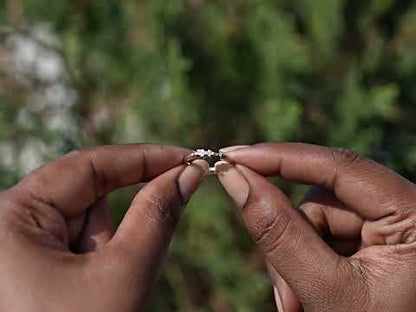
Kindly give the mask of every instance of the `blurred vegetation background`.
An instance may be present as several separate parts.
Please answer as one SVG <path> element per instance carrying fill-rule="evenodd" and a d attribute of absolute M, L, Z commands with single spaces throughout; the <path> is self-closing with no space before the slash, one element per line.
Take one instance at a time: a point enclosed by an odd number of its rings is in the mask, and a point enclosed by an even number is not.
<path fill-rule="evenodd" d="M 416 2 L 409 0 L 152 0 L 1 0 L 0 9 L 0 188 L 10 187 L 26 172 L 73 149 L 93 145 L 132 142 L 158 142 L 189 147 L 205 147 L 215 149 L 223 146 L 274 140 L 288 140 L 351 148 L 386 164 L 412 180 L 416 180 Z M 232 206 L 214 178 L 208 178 L 188 208 L 180 224 L 154 292 L 149 311 L 219 312 L 236 311 L 275 311 L 270 282 L 266 275 L 261 255 L 255 249 Z M 130 187 L 112 194 L 109 200 L 116 219 L 120 219 L 138 187 Z M 305 191 L 305 187 L 280 184 L 296 202 Z"/>

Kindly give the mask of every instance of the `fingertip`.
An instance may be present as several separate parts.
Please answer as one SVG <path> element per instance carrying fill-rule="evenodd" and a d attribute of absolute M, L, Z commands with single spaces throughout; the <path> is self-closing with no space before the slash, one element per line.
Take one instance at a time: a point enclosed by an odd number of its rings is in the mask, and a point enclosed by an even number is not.
<path fill-rule="evenodd" d="M 245 177 L 238 171 L 234 165 L 225 161 L 221 161 L 216 163 L 215 168 L 218 178 L 221 183 L 227 192 L 230 196 L 235 202 L 238 207 L 241 208 L 246 204 L 249 194 L 250 189 L 247 181 Z"/>
<path fill-rule="evenodd" d="M 220 177 L 226 173 L 233 165 L 230 163 L 226 161 L 220 161 L 215 164 L 215 170 L 216 174 Z"/>
<path fill-rule="evenodd" d="M 195 192 L 201 183 L 204 178 L 208 173 L 209 169 L 209 164 L 204 160 L 194 160 L 192 164 L 186 167 L 180 175 L 178 179 L 178 187 L 184 202 L 187 202 Z"/>

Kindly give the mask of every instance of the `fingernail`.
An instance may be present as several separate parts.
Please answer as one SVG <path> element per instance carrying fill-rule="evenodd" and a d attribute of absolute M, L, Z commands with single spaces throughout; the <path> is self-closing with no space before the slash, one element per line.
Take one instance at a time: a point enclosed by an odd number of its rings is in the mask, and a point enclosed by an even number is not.
<path fill-rule="evenodd" d="M 216 162 L 215 169 L 218 177 L 221 183 L 227 192 L 234 200 L 238 207 L 242 208 L 245 204 L 247 200 L 249 193 L 249 185 L 247 181 L 243 175 L 236 169 L 234 165 L 224 161 Z"/>
<path fill-rule="evenodd" d="M 193 195 L 208 172 L 209 166 L 207 162 L 203 160 L 194 160 L 192 164 L 186 167 L 178 179 L 178 186 L 181 193 L 182 198 L 184 202 L 188 202 L 192 195 Z"/>
<path fill-rule="evenodd" d="M 226 148 L 221 148 L 219 151 L 223 153 L 226 153 L 240 149 L 246 148 L 250 146 L 251 145 L 234 145 L 236 146 L 224 147 Z"/>
<path fill-rule="evenodd" d="M 278 290 L 274 285 L 274 291 L 275 301 L 279 312 L 284 312 L 283 307 L 282 301 Z"/>

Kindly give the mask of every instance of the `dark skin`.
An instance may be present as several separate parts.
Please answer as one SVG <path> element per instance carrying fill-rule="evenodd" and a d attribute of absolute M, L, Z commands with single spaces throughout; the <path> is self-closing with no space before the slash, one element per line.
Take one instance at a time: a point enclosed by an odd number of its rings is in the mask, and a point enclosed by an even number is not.
<path fill-rule="evenodd" d="M 385 167 L 350 151 L 297 143 L 263 143 L 227 153 L 238 165 L 234 166 L 224 163 L 216 164 L 220 180 L 239 208 L 249 231 L 264 254 L 275 286 L 276 299 L 280 312 L 309 311 L 416 311 L 415 267 L 416 263 L 416 188 L 414 184 Z M 315 185 L 296 210 L 285 195 L 263 176 L 278 176 L 291 182 Z"/>
<path fill-rule="evenodd" d="M 158 145 L 139 144 L 100 147 L 69 154 L 33 172 L 11 189 L 0 194 L 0 240 L 3 247 L 0 251 L 0 311 L 143 311 L 150 290 L 183 208 L 206 174 L 208 167 L 204 161 L 196 161 L 189 167 L 183 165 L 183 158 L 191 152 L 185 149 Z M 263 143 L 226 152 L 237 164 L 218 163 L 216 167 L 221 182 L 238 207 L 250 233 L 264 254 L 275 287 L 276 301 L 280 311 L 416 311 L 416 270 L 416 185 L 384 167 L 351 152 L 304 144 L 284 143 Z M 117 231 L 112 222 L 105 199 L 106 194 L 118 188 L 140 182 L 149 182 L 136 196 Z M 314 185 L 312 189 L 296 210 L 282 192 L 267 180 L 264 176 L 278 176 L 289 181 Z"/>
<path fill-rule="evenodd" d="M 17 186 L 0 194 L 0 239 L 2 247 L 0 253 L 0 311 L 28 311 L 32 312 L 51 311 L 141 311 L 145 305 L 148 294 L 183 207 L 197 188 L 209 167 L 204 161 L 196 162 L 188 167 L 183 165 L 183 158 L 190 150 L 166 146 L 139 144 L 100 147 L 71 153 L 35 171 L 26 177 Z M 105 200 L 106 194 L 121 187 L 147 181 L 151 182 L 137 194 L 119 228 L 115 231 Z"/>

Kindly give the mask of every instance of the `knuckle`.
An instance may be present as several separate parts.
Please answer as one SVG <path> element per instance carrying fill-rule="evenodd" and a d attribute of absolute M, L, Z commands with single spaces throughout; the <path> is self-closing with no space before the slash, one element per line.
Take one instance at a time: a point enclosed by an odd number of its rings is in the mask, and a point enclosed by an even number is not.
<path fill-rule="evenodd" d="M 284 242 L 292 244 L 297 243 L 291 238 L 287 238 L 290 234 L 292 223 L 290 219 L 286 218 L 276 218 L 276 224 L 270 228 L 268 232 L 268 237 L 265 235 L 262 239 L 266 254 L 272 253 L 282 248 L 283 241 Z"/>
<path fill-rule="evenodd" d="M 106 194 L 111 188 L 110 183 L 103 172 L 100 168 L 99 163 L 99 155 L 98 148 L 86 148 L 84 149 L 76 150 L 71 152 L 64 156 L 65 159 L 72 163 L 76 166 L 75 170 L 78 170 L 82 172 L 88 173 L 87 176 L 91 177 L 92 183 L 96 192 L 95 196 L 98 198 Z"/>
<path fill-rule="evenodd" d="M 276 209 L 275 205 L 265 200 L 260 200 L 255 203 L 252 203 L 250 211 L 247 216 L 249 220 L 249 225 L 254 241 L 262 248 L 265 253 L 271 253 L 277 249 L 285 239 L 291 227 L 291 217 L 282 209 Z"/>
<path fill-rule="evenodd" d="M 361 159 L 361 155 L 358 153 L 350 149 L 346 148 L 336 148 L 331 150 L 331 153 L 334 161 L 336 165 L 340 168 L 350 167 L 350 166 L 354 164 Z"/>
<path fill-rule="evenodd" d="M 44 174 L 43 170 L 41 169 L 37 169 L 24 178 L 19 184 L 24 190 L 26 195 L 28 195 L 24 197 L 31 202 L 34 201 L 32 200 L 39 201 L 39 196 L 41 196 L 36 194 L 42 194 L 41 190 L 45 189 L 48 187 L 49 181 L 48 176 Z"/>
<path fill-rule="evenodd" d="M 65 155 L 62 157 L 77 158 L 89 158 L 103 148 L 104 147 L 86 147 L 84 148 L 77 149 L 69 152 Z"/>
<path fill-rule="evenodd" d="M 58 161 L 62 161 L 67 164 L 68 163 L 74 164 L 74 167 L 81 167 L 82 170 L 87 165 L 91 165 L 91 164 L 94 160 L 95 157 L 96 159 L 96 152 L 93 151 L 95 150 L 91 148 L 87 148 L 85 149 L 75 150 L 70 152 L 62 157 L 63 158 L 56 160 Z"/>
<path fill-rule="evenodd" d="M 75 150 L 71 151 L 64 156 L 64 157 L 69 158 L 81 158 L 86 156 L 87 153 L 88 155 L 88 149 L 78 149 L 80 150 Z"/>
<path fill-rule="evenodd" d="M 77 164 L 84 163 L 87 161 L 91 160 L 94 153 L 93 154 L 93 149 L 89 148 L 85 148 L 85 149 L 74 150 L 64 155 L 64 156 L 57 160 L 58 161 L 60 160 L 73 162 L 73 163 Z"/>
<path fill-rule="evenodd" d="M 332 159 L 334 167 L 334 172 L 333 176 L 330 180 L 325 183 L 325 187 L 332 189 L 336 188 L 337 178 L 338 174 L 343 172 L 344 170 L 349 169 L 356 164 L 361 161 L 361 155 L 349 149 L 345 148 L 330 148 L 330 155 Z"/>

